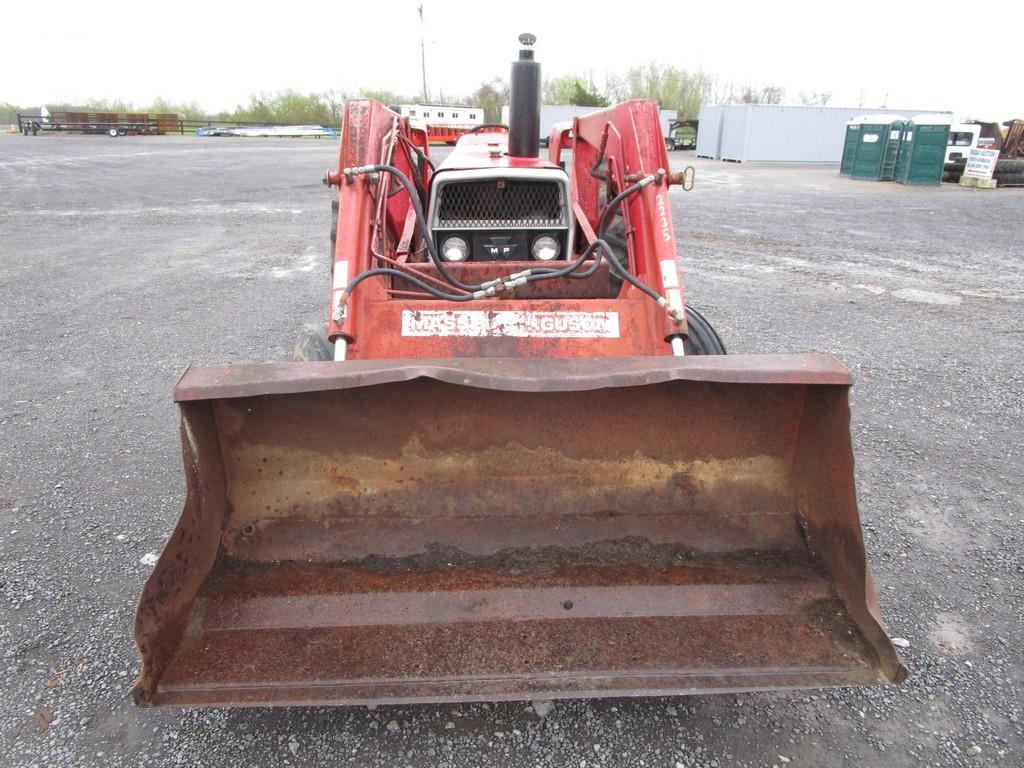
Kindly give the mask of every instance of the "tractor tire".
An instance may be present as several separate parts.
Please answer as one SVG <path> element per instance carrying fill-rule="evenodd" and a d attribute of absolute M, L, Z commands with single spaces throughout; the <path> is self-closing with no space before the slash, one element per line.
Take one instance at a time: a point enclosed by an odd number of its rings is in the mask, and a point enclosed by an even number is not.
<path fill-rule="evenodd" d="M 727 354 L 725 347 L 720 337 L 705 317 L 698 311 L 687 304 L 686 309 L 686 315 L 689 331 L 689 335 L 684 344 L 685 355 L 723 355 Z"/>
<path fill-rule="evenodd" d="M 293 349 L 292 358 L 293 362 L 307 362 L 330 361 L 334 360 L 334 345 L 327 337 L 327 324 L 310 324 L 302 327 Z"/>
<path fill-rule="evenodd" d="M 996 181 L 999 187 L 1008 186 L 1024 186 L 1024 172 L 1019 172 L 1017 173 L 1002 173 L 994 174 L 993 177 Z"/>
<path fill-rule="evenodd" d="M 675 150 L 676 146 L 675 141 L 671 138 L 665 138 L 666 150 L 670 152 Z"/>

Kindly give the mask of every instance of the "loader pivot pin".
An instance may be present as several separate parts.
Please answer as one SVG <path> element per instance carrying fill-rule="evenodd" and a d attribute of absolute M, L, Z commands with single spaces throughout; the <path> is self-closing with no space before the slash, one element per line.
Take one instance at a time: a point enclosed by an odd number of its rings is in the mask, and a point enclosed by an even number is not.
<path fill-rule="evenodd" d="M 684 191 L 690 191 L 694 188 L 695 174 L 695 170 L 693 166 L 689 166 L 680 171 L 674 172 L 668 175 L 668 184 L 681 186 Z"/>

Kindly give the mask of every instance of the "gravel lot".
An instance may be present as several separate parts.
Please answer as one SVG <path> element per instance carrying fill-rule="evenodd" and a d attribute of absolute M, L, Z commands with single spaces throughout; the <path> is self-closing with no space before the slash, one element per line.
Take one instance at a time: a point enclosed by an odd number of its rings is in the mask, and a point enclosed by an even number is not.
<path fill-rule="evenodd" d="M 1024 488 L 1021 471 L 1024 315 L 1024 191 L 905 187 L 840 179 L 834 167 L 782 168 L 693 161 L 689 153 L 674 153 L 674 162 L 697 165 L 697 190 L 672 192 L 681 260 L 691 300 L 716 324 L 731 352 L 831 350 L 855 371 L 854 426 L 862 518 L 882 605 L 893 634 L 911 641 L 904 654 L 912 676 L 904 686 L 856 690 L 557 703 L 550 712 L 523 703 L 389 708 L 204 711 L 142 710 L 132 705 L 129 690 L 139 664 L 130 634 L 135 602 L 150 568 L 139 559 L 161 548 L 179 513 L 184 495 L 172 385 L 188 363 L 287 360 L 297 327 L 323 318 L 327 295 L 328 196 L 318 179 L 335 161 L 335 142 L 274 140 L 0 136 L 0 525 L 0 646 L 4 653 L 0 705 L 0 765 L 134 765 L 616 766 L 1019 765 L 1023 764 Z"/>

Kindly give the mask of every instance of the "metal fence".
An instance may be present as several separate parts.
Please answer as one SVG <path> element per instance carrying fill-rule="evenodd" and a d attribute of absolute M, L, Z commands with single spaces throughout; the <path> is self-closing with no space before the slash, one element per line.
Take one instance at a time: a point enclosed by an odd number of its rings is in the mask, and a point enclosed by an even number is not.
<path fill-rule="evenodd" d="M 152 114 L 54 111 L 47 115 L 29 115 L 17 114 L 18 132 L 26 136 L 44 133 L 68 133 L 107 134 L 113 136 L 138 135 L 195 134 L 199 129 L 230 128 L 263 128 L 292 126 L 296 123 L 235 121 L 206 119 L 194 120 L 182 119 L 179 115 L 164 113 Z"/>

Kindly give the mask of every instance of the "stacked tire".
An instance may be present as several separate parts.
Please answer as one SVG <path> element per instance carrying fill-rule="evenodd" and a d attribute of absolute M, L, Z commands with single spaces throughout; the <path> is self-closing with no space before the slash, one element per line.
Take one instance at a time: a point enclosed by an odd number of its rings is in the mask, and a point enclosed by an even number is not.
<path fill-rule="evenodd" d="M 966 159 L 958 159 L 944 164 L 942 179 L 943 182 L 954 183 L 959 183 L 964 171 L 966 164 Z"/>
<path fill-rule="evenodd" d="M 993 177 L 996 182 L 998 187 L 1011 186 L 1024 186 L 1024 158 L 1016 159 L 1002 159 L 997 162 Z"/>

